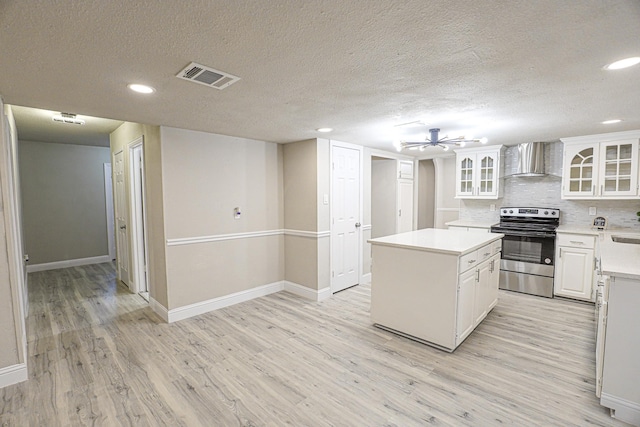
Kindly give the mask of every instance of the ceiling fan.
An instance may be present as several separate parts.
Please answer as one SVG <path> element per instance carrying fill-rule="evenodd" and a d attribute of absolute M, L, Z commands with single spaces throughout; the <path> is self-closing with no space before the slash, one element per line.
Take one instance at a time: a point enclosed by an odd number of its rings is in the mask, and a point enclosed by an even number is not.
<path fill-rule="evenodd" d="M 433 128 L 429 130 L 430 135 L 423 141 L 413 142 L 415 141 L 398 141 L 394 144 L 397 150 L 401 151 L 404 149 L 425 151 L 426 147 L 439 146 L 445 151 L 449 150 L 450 146 L 453 145 L 463 147 L 468 143 L 479 142 L 482 144 L 486 144 L 489 140 L 486 138 L 472 139 L 468 139 L 463 136 L 455 138 L 450 138 L 446 135 L 440 139 L 438 135 L 441 129 L 437 128 Z"/>

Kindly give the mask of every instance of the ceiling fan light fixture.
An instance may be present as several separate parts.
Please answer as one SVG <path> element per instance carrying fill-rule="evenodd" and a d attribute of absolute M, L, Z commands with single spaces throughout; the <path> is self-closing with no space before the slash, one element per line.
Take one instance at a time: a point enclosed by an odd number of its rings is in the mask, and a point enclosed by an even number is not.
<path fill-rule="evenodd" d="M 429 136 L 423 141 L 418 142 L 414 141 L 394 141 L 394 145 L 398 151 L 402 151 L 404 149 L 414 150 L 419 149 L 423 152 L 426 147 L 434 146 L 438 146 L 447 151 L 450 145 L 455 145 L 461 147 L 465 147 L 467 143 L 471 143 L 478 142 L 485 145 L 488 141 L 486 137 L 475 139 L 467 139 L 466 137 L 462 136 L 455 138 L 449 138 L 445 136 L 440 139 L 438 135 L 440 130 L 439 128 L 429 129 Z"/>

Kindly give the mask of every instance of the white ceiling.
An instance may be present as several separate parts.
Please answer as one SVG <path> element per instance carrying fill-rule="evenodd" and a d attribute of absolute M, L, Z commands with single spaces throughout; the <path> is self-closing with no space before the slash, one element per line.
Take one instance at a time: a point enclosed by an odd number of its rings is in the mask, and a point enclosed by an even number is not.
<path fill-rule="evenodd" d="M 329 138 L 392 151 L 395 125 L 422 119 L 434 127 L 451 136 L 488 137 L 492 143 L 513 144 L 530 141 L 551 141 L 563 137 L 640 128 L 640 66 L 618 71 L 603 71 L 605 64 L 628 56 L 640 56 L 640 2 L 636 0 L 524 0 L 498 1 L 456 0 L 353 1 L 335 0 L 221 1 L 155 2 L 122 0 L 70 2 L 24 0 L 0 2 L 0 91 L 6 103 L 143 123 L 171 126 L 282 143 L 324 136 L 314 129 L 327 126 L 335 129 Z M 174 74 L 193 61 L 242 77 L 240 81 L 221 91 L 178 79 Z M 125 85 L 132 82 L 149 84 L 157 89 L 150 97 L 131 93 Z M 599 123 L 610 118 L 624 119 L 620 124 L 606 126 Z"/>

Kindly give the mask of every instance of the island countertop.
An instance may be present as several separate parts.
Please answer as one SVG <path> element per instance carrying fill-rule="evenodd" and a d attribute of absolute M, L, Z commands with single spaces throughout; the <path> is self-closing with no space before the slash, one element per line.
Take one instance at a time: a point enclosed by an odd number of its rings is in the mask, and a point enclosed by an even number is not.
<path fill-rule="evenodd" d="M 501 239 L 505 235 L 496 233 L 474 233 L 463 230 L 436 229 L 431 228 L 397 234 L 368 240 L 371 244 L 442 253 L 458 255 L 463 255 L 478 249 L 494 241 Z"/>

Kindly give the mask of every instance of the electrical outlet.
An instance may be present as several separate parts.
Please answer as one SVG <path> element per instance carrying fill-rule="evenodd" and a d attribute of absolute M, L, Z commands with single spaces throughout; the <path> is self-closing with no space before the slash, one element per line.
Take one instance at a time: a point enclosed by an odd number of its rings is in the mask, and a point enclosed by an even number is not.
<path fill-rule="evenodd" d="M 595 216 L 597 214 L 597 210 L 596 207 L 589 207 L 588 214 L 591 216 Z"/>
<path fill-rule="evenodd" d="M 234 207 L 234 218 L 235 220 L 239 220 L 241 217 L 241 212 L 240 207 L 236 207 L 235 209 Z"/>
<path fill-rule="evenodd" d="M 494 204 L 490 204 L 489 210 L 493 212 L 494 211 L 496 210 L 496 205 Z"/>

